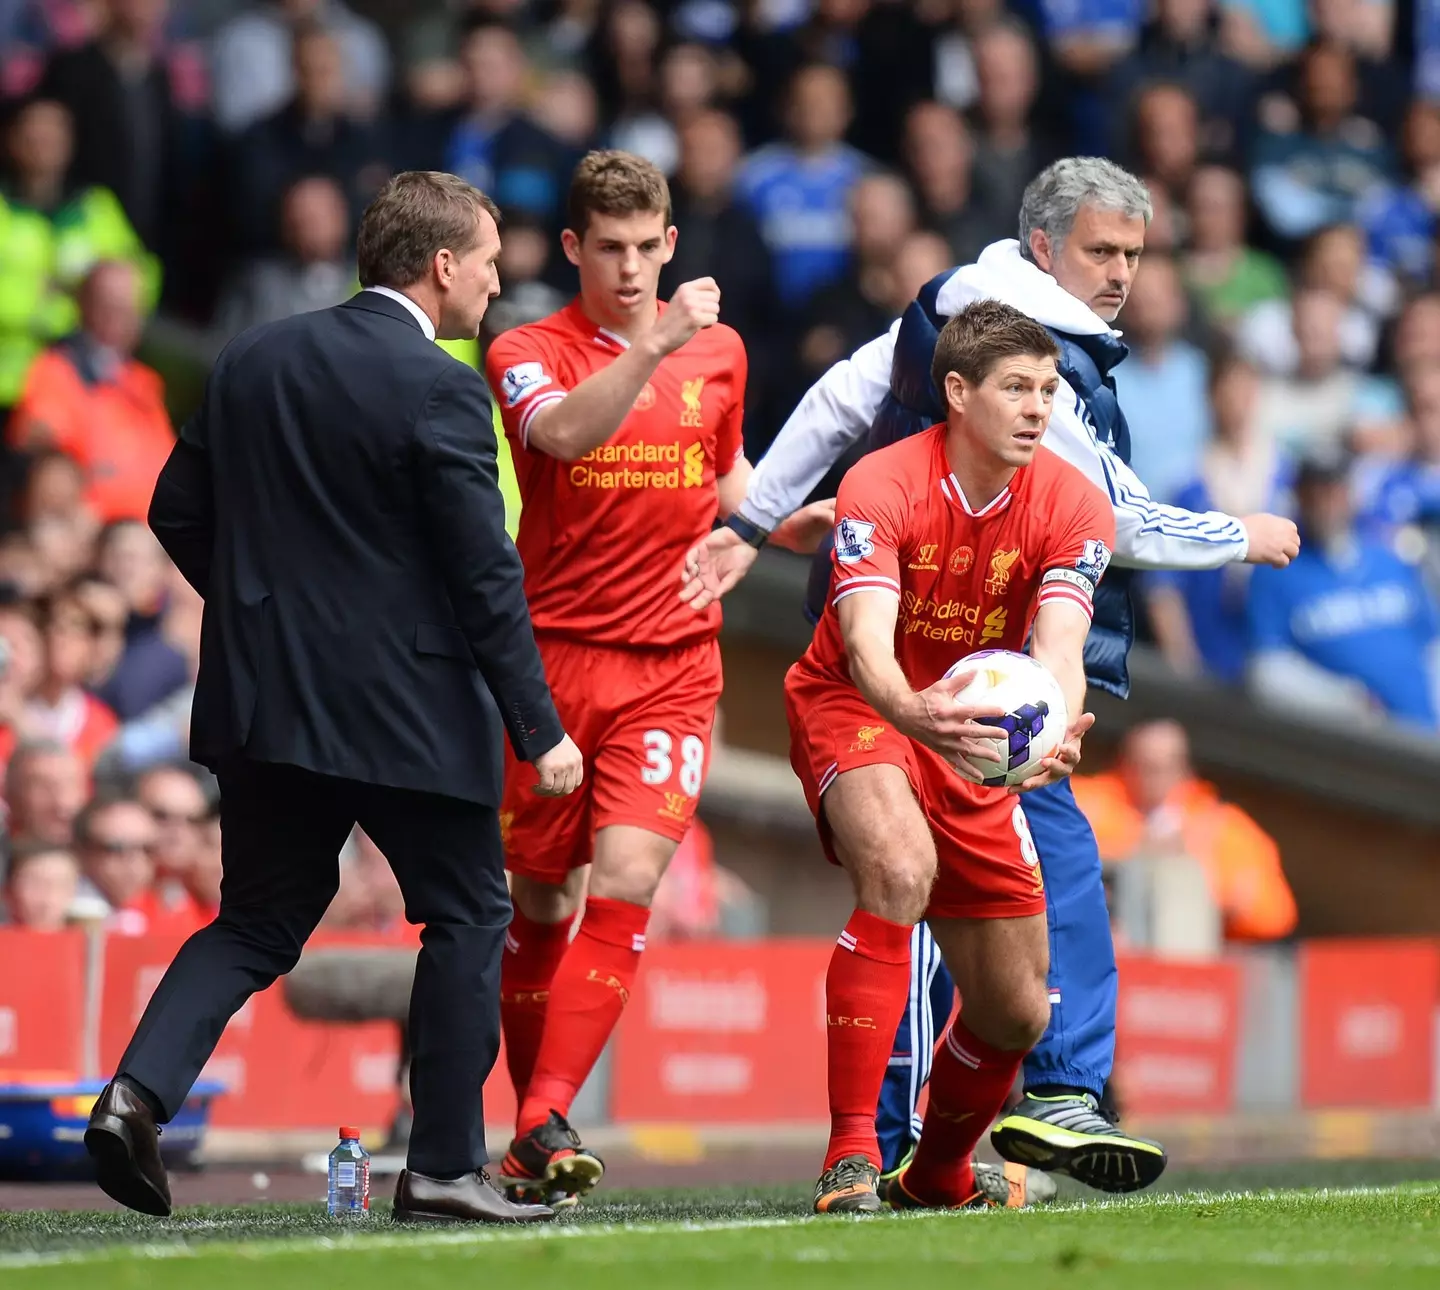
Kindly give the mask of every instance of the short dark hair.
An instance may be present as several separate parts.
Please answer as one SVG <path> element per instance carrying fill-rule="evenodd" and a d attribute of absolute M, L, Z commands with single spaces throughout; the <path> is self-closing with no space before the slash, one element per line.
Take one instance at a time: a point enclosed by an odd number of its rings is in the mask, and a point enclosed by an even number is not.
<path fill-rule="evenodd" d="M 60 756 L 75 757 L 73 750 L 60 740 L 47 738 L 24 739 L 12 755 L 7 766 L 7 785 L 12 795 L 23 773 L 29 769 L 30 763 L 43 757 Z M 33 610 L 26 606 L 26 616 L 35 621 Z M 19 607 L 7 606 L 7 612 L 16 612 Z"/>
<path fill-rule="evenodd" d="M 147 807 L 135 797 L 131 788 L 127 785 L 102 792 L 93 797 L 79 812 L 73 824 L 73 836 L 77 847 L 83 849 L 93 845 L 95 823 L 98 817 L 117 807 L 131 807 L 148 813 Z"/>
<path fill-rule="evenodd" d="M 478 240 L 479 214 L 486 211 L 499 224 L 500 211 L 491 198 L 456 175 L 433 171 L 403 171 L 386 182 L 362 215 L 357 238 L 358 271 L 361 287 L 384 286 L 399 288 L 413 285 L 425 276 L 437 252 L 446 248 L 460 256 L 472 249 Z"/>
<path fill-rule="evenodd" d="M 78 860 L 72 847 L 62 843 L 58 844 L 36 840 L 29 840 L 16 843 L 11 852 L 5 878 L 6 884 L 12 884 L 21 870 L 29 864 L 45 856 L 57 854 L 67 857 L 78 867 Z"/>
<path fill-rule="evenodd" d="M 668 184 L 662 172 L 650 162 L 632 153 L 614 149 L 590 151 L 578 164 L 572 178 L 567 199 L 567 226 L 582 239 L 592 215 L 622 216 L 640 213 L 661 213 L 667 228 L 672 220 L 672 204 Z"/>
<path fill-rule="evenodd" d="M 943 402 L 946 375 L 954 371 L 970 384 L 982 383 L 997 364 L 1004 359 L 1023 355 L 1059 359 L 1059 346 L 1045 328 L 1013 307 L 995 300 L 982 300 L 969 305 L 951 318 L 942 329 L 934 351 L 931 376 Z"/>

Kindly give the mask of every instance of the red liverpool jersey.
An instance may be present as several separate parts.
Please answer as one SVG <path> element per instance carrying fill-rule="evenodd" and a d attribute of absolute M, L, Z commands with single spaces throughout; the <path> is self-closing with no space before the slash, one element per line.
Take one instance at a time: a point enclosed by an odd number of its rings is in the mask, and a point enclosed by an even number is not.
<path fill-rule="evenodd" d="M 715 637 L 721 624 L 718 605 L 699 613 L 679 601 L 679 573 L 684 553 L 710 531 L 718 511 L 716 479 L 732 471 L 742 453 L 742 418 L 748 358 L 738 333 L 722 323 L 701 331 L 660 363 L 613 437 L 573 463 L 559 460 L 528 446 L 528 429 L 534 416 L 623 352 L 628 342 L 587 319 L 577 300 L 549 317 L 501 334 L 490 346 L 485 365 L 512 448 L 522 507 L 516 545 L 525 567 L 525 587 L 535 630 L 597 644 L 651 648 L 692 643 Z"/>
<path fill-rule="evenodd" d="M 844 477 L 837 499 L 836 539 L 829 602 L 800 668 L 838 680 L 851 680 L 835 606 L 849 595 L 876 591 L 894 595 L 900 602 L 895 641 L 896 656 L 910 685 L 918 691 L 934 683 L 965 654 L 984 648 L 1022 650 L 1037 608 L 1053 599 L 1068 600 L 1089 616 L 1094 588 L 1108 564 L 1115 537 L 1113 510 L 1104 495 L 1076 469 L 1041 447 L 1031 464 L 1018 470 L 1007 488 L 980 509 L 972 509 L 947 463 L 943 424 L 862 458 Z"/>

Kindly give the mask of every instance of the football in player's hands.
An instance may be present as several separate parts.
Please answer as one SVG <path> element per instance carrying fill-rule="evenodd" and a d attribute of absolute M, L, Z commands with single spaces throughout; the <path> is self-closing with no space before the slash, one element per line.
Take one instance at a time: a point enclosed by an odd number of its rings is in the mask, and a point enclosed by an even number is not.
<path fill-rule="evenodd" d="M 969 676 L 969 681 L 956 695 L 957 704 L 993 704 L 1005 715 L 982 722 L 1004 732 L 1005 740 L 999 766 L 981 780 L 988 786 L 1016 787 L 1032 778 L 1046 759 L 1054 758 L 1065 739 L 1068 723 L 1063 693 L 1050 671 L 1031 656 L 1013 650 L 983 650 L 960 659 L 947 673 L 947 677 Z"/>

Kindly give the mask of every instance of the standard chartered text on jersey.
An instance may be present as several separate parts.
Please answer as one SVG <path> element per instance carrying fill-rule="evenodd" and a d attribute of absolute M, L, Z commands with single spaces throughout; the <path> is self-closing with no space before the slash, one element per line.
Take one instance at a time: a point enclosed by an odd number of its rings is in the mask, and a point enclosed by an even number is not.
<path fill-rule="evenodd" d="M 705 483 L 706 454 L 703 443 L 695 441 L 682 451 L 678 442 L 666 444 L 607 444 L 585 455 L 572 465 L 569 472 L 569 482 L 573 487 L 608 489 L 662 489 L 697 488 Z M 608 463 L 617 461 L 640 461 L 646 463 L 678 463 L 674 470 L 632 470 L 627 465 L 617 470 L 596 470 L 594 463 Z"/>

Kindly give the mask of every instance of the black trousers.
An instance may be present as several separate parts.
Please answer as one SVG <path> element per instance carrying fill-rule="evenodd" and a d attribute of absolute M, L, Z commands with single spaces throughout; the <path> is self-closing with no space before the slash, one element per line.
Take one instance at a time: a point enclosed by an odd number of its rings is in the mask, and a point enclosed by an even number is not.
<path fill-rule="evenodd" d="M 338 888 L 338 854 L 357 821 L 387 857 L 397 877 L 410 922 L 424 924 L 410 1006 L 411 1079 L 414 1119 L 408 1154 L 409 1168 L 432 1177 L 458 1176 L 487 1163 L 480 1090 L 496 1059 L 499 1043 L 499 970 L 504 937 L 511 918 L 496 809 L 456 799 L 323 776 L 293 767 L 238 759 L 220 770 L 223 877 L 217 920 L 188 938 L 155 991 L 117 1070 L 157 1095 L 168 1120 L 182 1105 L 232 1015 L 255 993 L 292 969 Z M 348 1118 L 343 1104 L 335 1105 L 336 1123 Z"/>

